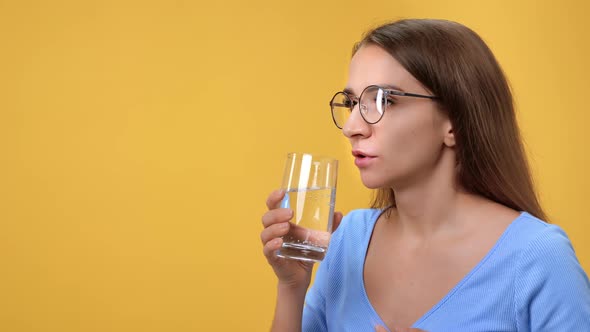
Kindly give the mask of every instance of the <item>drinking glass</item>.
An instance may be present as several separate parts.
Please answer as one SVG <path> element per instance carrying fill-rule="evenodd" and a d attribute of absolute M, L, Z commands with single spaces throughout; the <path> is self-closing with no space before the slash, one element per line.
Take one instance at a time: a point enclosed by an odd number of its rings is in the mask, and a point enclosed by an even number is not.
<path fill-rule="evenodd" d="M 338 161 L 332 158 L 314 155 L 307 153 L 288 153 L 282 184 L 282 188 L 287 191 L 281 203 L 281 208 L 289 208 L 293 210 L 293 216 L 288 234 L 283 237 L 283 243 L 277 254 L 281 257 L 306 261 L 320 262 L 325 256 L 330 239 L 334 212 L 337 176 Z"/>

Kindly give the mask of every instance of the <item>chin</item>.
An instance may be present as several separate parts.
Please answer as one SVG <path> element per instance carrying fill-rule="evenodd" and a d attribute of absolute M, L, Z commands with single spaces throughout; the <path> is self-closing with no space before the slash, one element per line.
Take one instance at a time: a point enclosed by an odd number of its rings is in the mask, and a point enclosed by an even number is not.
<path fill-rule="evenodd" d="M 389 187 L 387 184 L 387 180 L 386 182 L 385 179 L 374 176 L 371 176 L 367 174 L 363 175 L 361 172 L 361 180 L 363 184 L 363 185 L 369 189 L 379 189 Z"/>

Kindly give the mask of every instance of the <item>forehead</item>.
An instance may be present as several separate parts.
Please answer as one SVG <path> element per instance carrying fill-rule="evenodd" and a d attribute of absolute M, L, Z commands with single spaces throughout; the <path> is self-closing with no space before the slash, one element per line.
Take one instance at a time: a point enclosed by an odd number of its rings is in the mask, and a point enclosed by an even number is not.
<path fill-rule="evenodd" d="M 349 75 L 346 89 L 357 95 L 368 85 L 395 86 L 404 91 L 419 91 L 420 87 L 420 83 L 392 56 L 380 47 L 373 45 L 367 45 L 362 47 L 356 52 L 351 61 L 349 68 Z"/>

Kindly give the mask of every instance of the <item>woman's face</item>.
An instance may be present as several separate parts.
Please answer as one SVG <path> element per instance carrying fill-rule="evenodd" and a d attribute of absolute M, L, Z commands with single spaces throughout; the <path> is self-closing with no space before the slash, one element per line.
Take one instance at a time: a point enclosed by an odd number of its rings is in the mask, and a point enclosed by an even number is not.
<path fill-rule="evenodd" d="M 343 128 L 343 133 L 350 141 L 356 164 L 360 171 L 362 182 L 369 188 L 390 188 L 397 189 L 411 185 L 429 175 L 438 166 L 444 151 L 454 144 L 450 122 L 445 113 L 438 109 L 436 102 L 431 99 L 393 96 L 394 104 L 386 110 L 380 122 L 370 125 L 363 120 L 356 105 Z M 378 46 L 367 45 L 360 48 L 353 57 L 350 64 L 347 91 L 358 98 L 364 88 L 370 85 L 395 86 L 398 90 L 419 94 L 431 95 L 431 92 L 427 90 L 389 54 Z"/>

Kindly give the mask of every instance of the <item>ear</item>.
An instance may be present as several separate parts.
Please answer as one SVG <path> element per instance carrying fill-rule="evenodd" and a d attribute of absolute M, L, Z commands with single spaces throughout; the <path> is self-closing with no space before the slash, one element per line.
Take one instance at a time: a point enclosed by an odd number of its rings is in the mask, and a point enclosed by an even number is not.
<path fill-rule="evenodd" d="M 444 126 L 444 130 L 445 130 L 443 139 L 444 145 L 451 148 L 455 146 L 456 143 L 454 134 L 453 127 L 450 120 L 447 119 Z"/>

